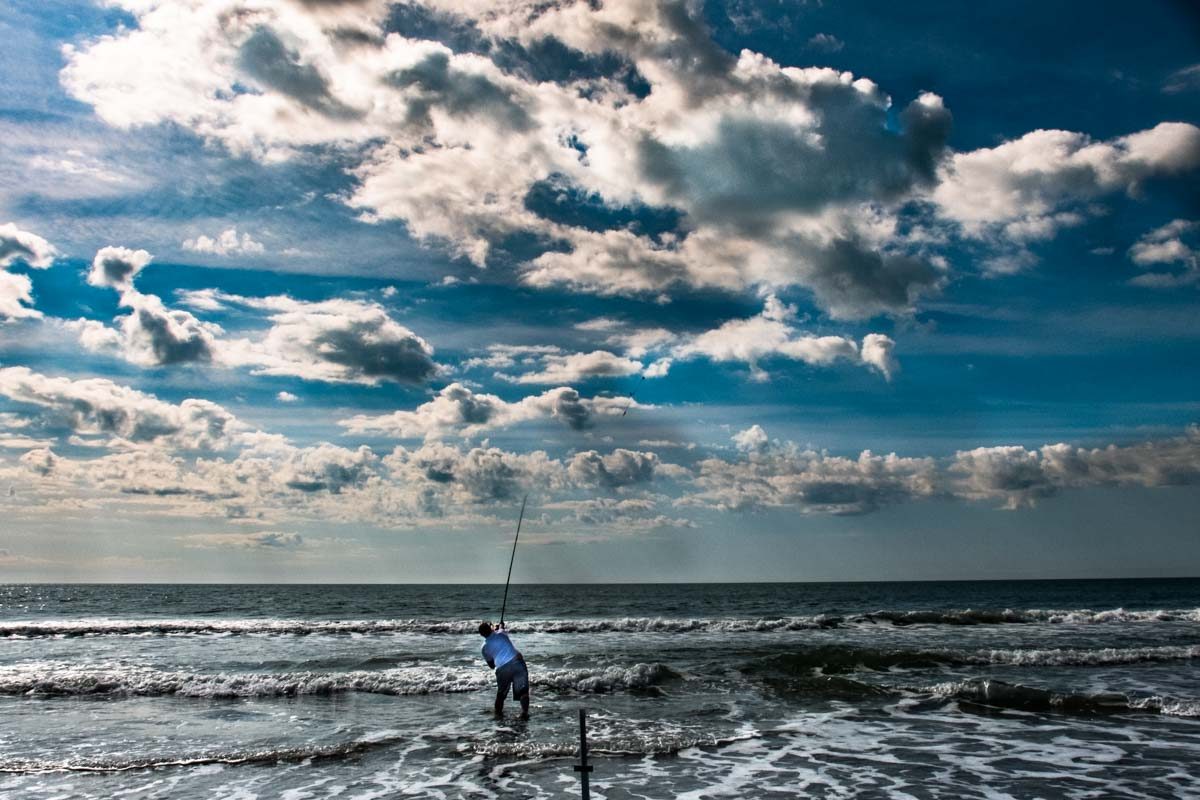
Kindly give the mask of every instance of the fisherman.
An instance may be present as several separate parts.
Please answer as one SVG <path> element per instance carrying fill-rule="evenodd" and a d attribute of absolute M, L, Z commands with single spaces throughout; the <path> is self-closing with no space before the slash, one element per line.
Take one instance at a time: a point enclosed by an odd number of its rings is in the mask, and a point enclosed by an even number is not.
<path fill-rule="evenodd" d="M 489 667 L 495 670 L 498 688 L 494 706 L 495 714 L 499 717 L 503 712 L 503 708 L 509 688 L 512 688 L 514 698 L 520 702 L 522 710 L 520 719 L 527 719 L 529 715 L 529 682 L 528 671 L 522 654 L 515 647 L 503 629 L 503 622 L 498 626 L 499 630 L 495 630 L 489 622 L 482 622 L 478 628 L 478 633 L 486 640 L 481 650 Z"/>

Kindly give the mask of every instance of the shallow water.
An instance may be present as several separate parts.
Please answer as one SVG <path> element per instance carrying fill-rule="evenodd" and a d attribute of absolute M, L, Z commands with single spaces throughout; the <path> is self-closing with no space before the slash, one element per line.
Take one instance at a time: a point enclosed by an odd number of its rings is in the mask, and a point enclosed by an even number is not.
<path fill-rule="evenodd" d="M 491 717 L 492 676 L 479 659 L 478 617 L 496 607 L 500 588 L 475 586 L 4 586 L 0 595 L 0 797 L 301 797 L 576 797 L 577 708 L 588 708 L 595 797 L 1175 797 L 1200 795 L 1200 580 L 876 584 L 516 586 L 510 598 L 510 633 L 531 664 L 533 720 Z"/>

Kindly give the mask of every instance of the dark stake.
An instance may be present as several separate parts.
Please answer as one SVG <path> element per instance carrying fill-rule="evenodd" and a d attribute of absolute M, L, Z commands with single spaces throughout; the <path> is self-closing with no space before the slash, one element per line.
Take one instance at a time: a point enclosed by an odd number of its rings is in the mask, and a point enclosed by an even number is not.
<path fill-rule="evenodd" d="M 579 708 L 580 734 L 580 764 L 574 766 L 574 771 L 580 773 L 582 784 L 582 796 L 583 800 L 590 800 L 589 779 L 589 774 L 595 768 L 587 763 L 586 713 L 585 709 Z"/>

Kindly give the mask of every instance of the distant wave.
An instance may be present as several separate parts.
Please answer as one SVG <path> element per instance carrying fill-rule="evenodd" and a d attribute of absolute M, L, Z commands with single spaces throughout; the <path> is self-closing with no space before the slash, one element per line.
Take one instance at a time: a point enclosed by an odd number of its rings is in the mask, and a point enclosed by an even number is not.
<path fill-rule="evenodd" d="M 1131 713 L 1137 712 L 1186 717 L 1200 717 L 1200 701 L 1166 699 L 1161 697 L 1133 698 L 1120 693 L 1082 693 L 1060 692 L 989 679 L 974 679 L 923 687 L 916 691 L 990 707 L 1028 711 L 1051 711 L 1080 714 Z"/>
<path fill-rule="evenodd" d="M 1122 609 L 1100 611 L 1084 610 L 981 610 L 968 609 L 943 611 L 887 610 L 844 616 L 830 614 L 755 618 L 703 618 L 625 617 L 607 619 L 527 620 L 510 624 L 512 632 L 555 634 L 588 633 L 728 633 L 779 632 L 876 625 L 905 626 L 1031 624 L 1064 624 L 1085 625 L 1119 623 L 1200 622 L 1200 609 L 1129 611 Z M 97 636 L 250 635 L 374 635 L 395 634 L 462 635 L 474 634 L 479 620 L 431 620 L 409 619 L 371 620 L 230 619 L 77 619 L 10 622 L 0 622 L 0 637 L 27 638 Z"/>
<path fill-rule="evenodd" d="M 326 695 L 351 692 L 402 695 L 469 692 L 494 687 L 494 679 L 487 669 L 427 666 L 394 668 L 374 671 L 273 673 L 192 673 L 121 664 L 75 665 L 63 662 L 36 662 L 0 667 L 0 695 L 45 697 L 68 696 L 112 697 L 151 697 L 170 696 L 220 699 L 227 698 Z M 680 677 L 666 665 L 638 663 L 627 667 L 584 669 L 531 670 L 532 685 L 552 691 L 598 693 L 625 690 L 646 690 Z"/>
<path fill-rule="evenodd" d="M 996 649 L 927 649 L 880 648 L 845 645 L 827 645 L 800 649 L 788 653 L 773 655 L 745 665 L 742 670 L 751 674 L 796 674 L 818 673 L 837 674 L 864 670 L 873 671 L 928 668 L 942 666 L 1095 666 L 1200 659 L 1200 645 L 1084 649 L 1062 648 Z"/>

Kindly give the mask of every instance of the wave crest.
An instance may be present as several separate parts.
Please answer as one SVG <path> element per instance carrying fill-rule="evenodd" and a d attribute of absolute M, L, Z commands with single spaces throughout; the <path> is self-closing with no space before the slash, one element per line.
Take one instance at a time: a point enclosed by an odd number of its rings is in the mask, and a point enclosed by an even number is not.
<path fill-rule="evenodd" d="M 495 686 L 493 676 L 485 669 L 431 666 L 403 667 L 374 671 L 274 673 L 192 673 L 121 664 L 74 665 L 63 662 L 32 662 L 0 668 L 0 695 L 49 697 L 66 696 L 117 697 L 151 697 L 170 696 L 218 699 L 318 695 L 354 692 L 394 695 L 416 695 L 470 692 Z M 591 693 L 646 689 L 680 677 L 666 665 L 640 663 L 625 667 L 531 671 L 532 685 L 553 691 Z"/>

